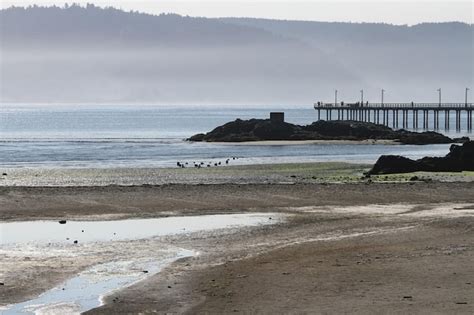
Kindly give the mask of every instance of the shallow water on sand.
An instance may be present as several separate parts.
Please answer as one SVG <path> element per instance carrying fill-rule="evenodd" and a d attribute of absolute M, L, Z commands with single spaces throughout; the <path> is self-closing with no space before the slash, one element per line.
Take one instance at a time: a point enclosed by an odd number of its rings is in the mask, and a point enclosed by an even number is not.
<path fill-rule="evenodd" d="M 104 296 L 114 291 L 131 285 L 159 272 L 162 268 L 179 259 L 196 255 L 194 251 L 170 246 L 165 244 L 138 252 L 124 256 L 128 250 L 137 251 L 137 244 L 128 246 L 128 242 L 172 235 L 211 231 L 222 229 L 249 227 L 276 223 L 283 219 L 281 215 L 273 213 L 252 213 L 250 214 L 233 214 L 173 217 L 153 219 L 136 219 L 109 221 L 68 221 L 64 222 L 54 221 L 40 221 L 0 223 L 0 255 L 20 258 L 28 256 L 28 259 L 48 259 L 48 257 L 56 257 L 100 255 L 104 251 L 110 252 L 117 251 L 120 258 L 91 267 L 56 287 L 31 300 L 8 306 L 1 311 L 6 314 L 45 313 L 79 313 L 100 306 Z"/>
<path fill-rule="evenodd" d="M 157 273 L 172 262 L 182 258 L 193 256 L 195 253 L 191 251 L 181 249 L 174 252 L 163 253 L 159 260 L 154 259 L 147 261 L 121 261 L 98 265 L 81 273 L 77 276 L 67 281 L 61 285 L 50 290 L 41 295 L 37 298 L 21 303 L 16 304 L 8 308 L 3 312 L 7 314 L 79 314 L 88 310 L 101 306 L 104 294 L 109 294 L 115 290 L 122 289 Z"/>
<path fill-rule="evenodd" d="M 140 239 L 167 235 L 188 233 L 233 227 L 250 226 L 273 223 L 272 215 L 257 213 L 250 214 L 231 214 L 173 217 L 150 219 L 134 219 L 107 221 L 68 221 L 64 224 L 53 221 L 33 221 L 0 223 L 0 245 L 27 243 L 43 244 L 50 243 L 72 243 L 76 240 L 81 243 L 116 241 Z"/>

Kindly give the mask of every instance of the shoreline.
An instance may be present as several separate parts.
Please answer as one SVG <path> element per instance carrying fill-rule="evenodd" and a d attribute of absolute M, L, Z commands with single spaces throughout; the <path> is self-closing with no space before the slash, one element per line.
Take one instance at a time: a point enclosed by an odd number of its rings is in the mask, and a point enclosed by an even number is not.
<path fill-rule="evenodd" d="M 341 162 L 313 162 L 307 163 L 262 164 L 244 165 L 234 165 L 197 169 L 193 167 L 181 168 L 97 168 L 26 168 L 4 169 L 8 176 L 0 176 L 0 187 L 29 186 L 44 187 L 65 186 L 71 187 L 88 186 L 130 186 L 180 184 L 220 184 L 275 183 L 286 183 L 312 179 L 312 177 L 338 175 L 350 177 L 358 177 L 369 168 L 369 164 L 353 164 Z"/>
<path fill-rule="evenodd" d="M 236 184 L 240 185 L 255 184 L 289 184 L 366 183 L 369 179 L 364 174 L 371 168 L 372 164 L 337 162 L 309 162 L 302 163 L 259 164 L 247 165 L 233 165 L 198 169 L 193 167 L 183 168 L 90 168 L 18 168 L 2 169 L 8 175 L 0 176 L 0 191 L 9 187 L 105 187 L 109 186 L 126 187 L 177 185 L 187 184 L 192 185 L 229 185 Z M 461 182 L 474 182 L 474 172 L 415 172 L 402 174 L 376 175 L 371 176 L 369 181 L 386 183 L 395 182 L 409 182 L 414 175 L 420 181 Z"/>

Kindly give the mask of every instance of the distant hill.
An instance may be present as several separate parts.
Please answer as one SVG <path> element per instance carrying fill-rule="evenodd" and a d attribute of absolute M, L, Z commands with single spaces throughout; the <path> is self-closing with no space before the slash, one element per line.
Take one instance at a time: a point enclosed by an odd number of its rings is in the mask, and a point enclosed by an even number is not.
<path fill-rule="evenodd" d="M 461 93 L 464 85 L 472 86 L 474 66 L 473 52 L 474 30 L 473 26 L 468 24 L 455 22 L 449 23 L 425 23 L 413 26 L 398 26 L 387 24 L 375 24 L 367 23 L 357 24 L 266 20 L 262 19 L 224 19 L 235 24 L 256 27 L 273 33 L 303 41 L 338 59 L 359 75 L 368 79 L 372 84 L 386 87 L 393 90 L 392 86 L 396 87 L 403 81 L 416 85 L 421 89 L 427 89 L 424 93 L 429 94 L 435 85 L 459 87 Z"/>
<path fill-rule="evenodd" d="M 67 8 L 51 7 L 10 8 L 0 11 L 2 22 L 2 34 L 5 45 L 14 47 L 33 46 L 42 47 L 49 45 L 65 48 L 65 44 L 72 45 L 78 48 L 85 45 L 92 45 L 98 47 L 112 47 L 116 46 L 123 48 L 130 44 L 147 47 L 154 46 L 184 46 L 235 45 L 252 44 L 257 43 L 262 45 L 273 44 L 282 44 L 287 42 L 280 36 L 256 27 L 230 24 L 211 19 L 183 17 L 175 14 L 164 14 L 157 16 L 132 12 L 126 12 L 112 8 L 102 9 L 90 4 L 85 7 L 74 5 Z"/>
<path fill-rule="evenodd" d="M 213 19 L 185 17 L 173 14 L 166 14 L 157 16 L 113 9 L 103 9 L 90 5 L 83 7 L 74 5 L 66 8 L 50 7 L 9 8 L 0 11 L 1 59 L 1 77 L 0 92 L 1 102 L 108 103 L 209 104 L 237 104 L 252 105 L 267 104 L 308 105 L 317 100 L 332 100 L 334 87 L 340 89 L 340 99 L 353 100 L 359 97 L 359 89 L 364 88 L 368 99 L 378 100 L 379 86 L 387 89 L 387 98 L 399 100 L 436 98 L 435 88 L 444 87 L 444 94 L 461 98 L 464 87 L 473 85 L 473 26 L 460 23 L 423 24 L 412 27 L 391 25 L 284 21 L 240 18 Z"/>

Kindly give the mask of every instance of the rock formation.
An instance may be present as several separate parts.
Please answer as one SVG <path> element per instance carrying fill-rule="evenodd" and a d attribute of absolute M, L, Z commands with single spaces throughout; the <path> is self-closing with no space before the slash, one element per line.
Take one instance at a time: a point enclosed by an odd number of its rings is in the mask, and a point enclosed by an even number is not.
<path fill-rule="evenodd" d="M 236 142 L 255 141 L 278 140 L 367 140 L 371 139 L 376 140 L 392 140 L 397 141 L 403 144 L 430 144 L 453 143 L 452 139 L 436 132 L 425 132 L 421 133 L 411 132 L 404 130 L 394 130 L 385 126 L 367 122 L 343 121 L 318 121 L 306 126 L 302 126 L 284 122 L 277 122 L 266 119 L 256 119 L 244 120 L 238 119 L 216 128 L 210 132 L 205 134 L 197 134 L 187 140 L 192 141 L 221 142 Z"/>
<path fill-rule="evenodd" d="M 373 167 L 368 173 L 370 175 L 399 173 L 406 173 L 418 171 L 449 172 L 470 171 L 474 171 L 474 141 L 468 141 L 461 145 L 452 145 L 450 148 L 450 152 L 444 157 L 427 157 L 417 160 L 412 160 L 404 157 L 389 155 L 380 157 Z"/>

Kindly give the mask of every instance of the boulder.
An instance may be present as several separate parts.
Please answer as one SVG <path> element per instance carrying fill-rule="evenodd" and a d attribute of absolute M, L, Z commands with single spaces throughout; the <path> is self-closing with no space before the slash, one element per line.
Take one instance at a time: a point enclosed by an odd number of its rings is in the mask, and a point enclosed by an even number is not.
<path fill-rule="evenodd" d="M 453 142 L 456 143 L 460 143 L 462 144 L 466 142 L 470 141 L 470 138 L 465 136 L 458 138 L 453 138 Z"/>
<path fill-rule="evenodd" d="M 405 173 L 413 172 L 418 171 L 417 162 L 408 158 L 402 156 L 388 155 L 382 155 L 377 161 L 373 168 L 369 172 L 370 175 L 375 174 Z"/>
<path fill-rule="evenodd" d="M 474 171 L 474 141 L 468 141 L 461 145 L 452 145 L 450 148 L 450 152 L 444 157 L 426 157 L 417 160 L 413 160 L 399 156 L 381 156 L 377 161 L 373 167 L 368 173 L 370 175 L 400 173 L 406 173 L 418 171 L 439 172 L 449 172 Z"/>

